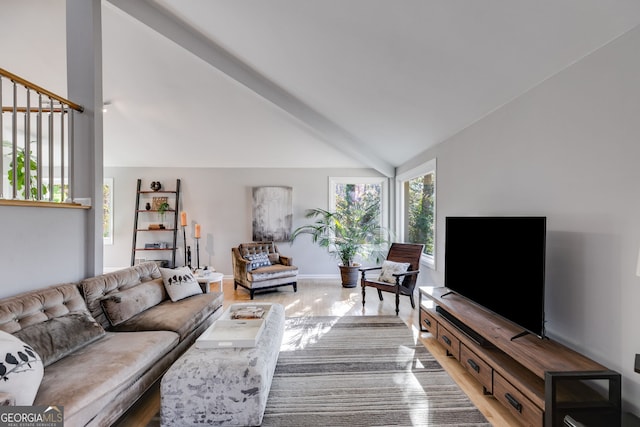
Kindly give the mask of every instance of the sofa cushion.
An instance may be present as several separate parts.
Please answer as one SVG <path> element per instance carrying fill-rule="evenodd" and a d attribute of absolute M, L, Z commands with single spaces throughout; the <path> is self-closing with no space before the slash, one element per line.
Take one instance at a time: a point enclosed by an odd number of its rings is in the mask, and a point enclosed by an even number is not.
<path fill-rule="evenodd" d="M 32 405 L 43 377 L 43 364 L 41 359 L 31 346 L 22 341 L 18 338 L 4 331 L 0 331 L 0 391 L 9 394 L 15 405 L 26 406 Z"/>
<path fill-rule="evenodd" d="M 167 300 L 147 310 L 120 324 L 113 329 L 116 331 L 126 331 L 130 332 L 139 331 L 164 330 L 172 331 L 178 333 L 181 341 L 186 337 L 202 322 L 213 313 L 222 307 L 224 297 L 222 292 L 209 292 L 211 293 L 197 295 L 175 302 Z"/>
<path fill-rule="evenodd" d="M 261 242 L 241 243 L 238 248 L 242 256 L 245 256 L 250 254 L 263 253 L 272 254 L 277 252 L 276 248 L 274 243 L 270 241 L 264 241 L 266 242 Z"/>
<path fill-rule="evenodd" d="M 181 267 L 176 269 L 160 268 L 160 272 L 167 292 L 172 301 L 175 302 L 188 297 L 202 293 L 202 289 L 191 271 L 189 267 Z"/>
<path fill-rule="evenodd" d="M 43 364 L 46 367 L 58 360 L 104 335 L 105 331 L 87 311 L 70 313 L 66 315 L 53 318 L 48 321 L 34 324 L 17 331 L 13 335 L 24 341 L 32 347 L 42 359 Z"/>
<path fill-rule="evenodd" d="M 111 325 L 115 326 L 129 319 L 139 313 L 158 304 L 167 298 L 167 294 L 162 279 L 155 279 L 122 291 L 109 294 L 101 299 L 101 304 L 105 314 L 110 321 Z"/>
<path fill-rule="evenodd" d="M 80 282 L 82 292 L 86 301 L 86 305 L 94 318 L 107 330 L 111 325 L 101 305 L 101 300 L 109 294 L 122 291 L 155 279 L 161 279 L 159 268 L 155 262 L 150 261 L 105 274 L 85 279 Z"/>
<path fill-rule="evenodd" d="M 386 260 L 382 262 L 381 273 L 378 280 L 384 282 L 395 284 L 397 279 L 392 274 L 402 274 L 407 272 L 409 267 L 410 267 L 410 263 L 400 263 Z"/>
<path fill-rule="evenodd" d="M 12 334 L 28 326 L 47 321 L 52 318 L 66 315 L 72 312 L 86 311 L 87 307 L 83 298 L 79 291 L 77 284 L 69 283 L 27 292 L 0 300 L 0 329 Z"/>
<path fill-rule="evenodd" d="M 119 399 L 119 395 L 134 385 L 138 379 L 157 364 L 177 345 L 178 339 L 177 334 L 167 331 L 124 333 L 108 332 L 101 338 L 47 367 L 45 375 L 33 405 L 47 405 L 56 404 L 64 407 L 65 426 L 106 425 L 95 423 L 96 414 L 106 406 Z"/>
<path fill-rule="evenodd" d="M 272 264 L 269 258 L 269 255 L 265 253 L 258 253 L 254 254 L 248 254 L 243 257 L 249 261 L 250 261 L 247 267 L 248 271 L 251 271 L 261 267 L 268 266 Z"/>
<path fill-rule="evenodd" d="M 247 279 L 252 282 L 264 281 L 274 279 L 290 277 L 296 277 L 299 269 L 295 266 L 287 266 L 278 264 L 268 266 L 259 268 L 247 273 Z"/>

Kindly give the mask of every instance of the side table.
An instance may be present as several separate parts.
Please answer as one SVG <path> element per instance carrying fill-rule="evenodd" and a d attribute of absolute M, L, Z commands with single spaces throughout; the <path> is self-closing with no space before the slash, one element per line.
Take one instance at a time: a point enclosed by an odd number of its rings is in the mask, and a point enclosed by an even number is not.
<path fill-rule="evenodd" d="M 219 287 L 219 291 L 223 293 L 223 280 L 224 274 L 217 272 L 212 272 L 206 275 L 202 276 L 195 275 L 195 277 L 199 284 L 205 284 L 206 293 L 210 292 L 210 285 L 213 283 L 217 283 Z"/>

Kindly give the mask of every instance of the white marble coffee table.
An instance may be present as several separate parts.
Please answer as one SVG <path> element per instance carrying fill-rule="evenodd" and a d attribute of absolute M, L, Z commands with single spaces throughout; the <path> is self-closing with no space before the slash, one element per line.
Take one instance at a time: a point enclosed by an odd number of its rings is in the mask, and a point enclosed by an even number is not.
<path fill-rule="evenodd" d="M 161 426 L 181 427 L 211 425 L 240 426 L 256 426 L 261 424 L 284 332 L 284 307 L 280 304 L 272 304 L 265 316 L 265 325 L 254 347 L 216 349 L 191 347 L 166 372 L 161 382 Z"/>

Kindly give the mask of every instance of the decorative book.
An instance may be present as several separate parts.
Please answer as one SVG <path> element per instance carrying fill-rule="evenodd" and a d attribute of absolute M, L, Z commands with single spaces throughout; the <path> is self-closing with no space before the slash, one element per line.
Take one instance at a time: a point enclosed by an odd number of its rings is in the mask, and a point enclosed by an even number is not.
<path fill-rule="evenodd" d="M 229 314 L 231 319 L 261 319 L 264 314 L 264 308 L 257 306 L 241 306 L 239 307 L 235 307 L 231 310 Z"/>

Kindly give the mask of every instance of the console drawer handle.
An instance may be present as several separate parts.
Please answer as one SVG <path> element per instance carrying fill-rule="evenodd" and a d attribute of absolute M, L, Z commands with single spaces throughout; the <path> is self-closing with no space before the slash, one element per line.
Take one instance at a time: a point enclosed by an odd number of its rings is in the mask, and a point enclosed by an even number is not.
<path fill-rule="evenodd" d="M 442 339 L 447 345 L 451 346 L 451 341 L 447 336 L 443 335 L 442 338 Z"/>
<path fill-rule="evenodd" d="M 505 397 L 509 403 L 510 404 L 519 412 L 521 413 L 522 411 L 522 406 L 510 393 L 506 393 L 505 396 Z"/>
<path fill-rule="evenodd" d="M 430 327 L 431 326 L 431 322 L 427 319 L 425 318 L 423 321 L 426 325 Z"/>
<path fill-rule="evenodd" d="M 472 367 L 472 369 L 478 373 L 479 373 L 480 369 L 480 366 L 471 359 L 469 359 L 467 360 L 468 364 Z"/>

